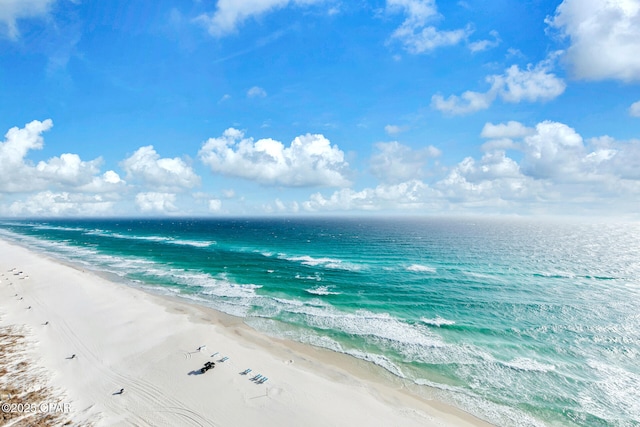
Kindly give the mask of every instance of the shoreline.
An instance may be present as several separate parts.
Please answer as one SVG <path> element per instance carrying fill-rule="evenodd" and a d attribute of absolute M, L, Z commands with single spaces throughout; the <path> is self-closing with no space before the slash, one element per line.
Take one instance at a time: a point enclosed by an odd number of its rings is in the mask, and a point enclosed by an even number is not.
<path fill-rule="evenodd" d="M 317 347 L 272 337 L 252 329 L 239 318 L 175 297 L 159 295 L 121 283 L 0 239 L 0 312 L 0 326 L 25 325 L 34 344 L 30 350 L 32 362 L 46 370 L 51 377 L 49 383 L 55 390 L 64 390 L 71 410 L 69 414 L 75 423 L 103 425 L 221 425 L 318 425 L 489 426 L 486 422 L 446 403 L 422 398 L 405 389 L 403 382 L 372 363 Z M 222 357 L 230 358 L 203 375 L 197 371 L 207 361 L 218 361 Z M 16 279 L 6 274 L 14 266 L 29 278 Z M 269 378 L 264 384 L 256 384 L 247 378 L 260 373 Z M 246 369 L 252 369 L 251 375 L 239 375 Z M 18 301 L 15 292 L 25 299 Z"/>

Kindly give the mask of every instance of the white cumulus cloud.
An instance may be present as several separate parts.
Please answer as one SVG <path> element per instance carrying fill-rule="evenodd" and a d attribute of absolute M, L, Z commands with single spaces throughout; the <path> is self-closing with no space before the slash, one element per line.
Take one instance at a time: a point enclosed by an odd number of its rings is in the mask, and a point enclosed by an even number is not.
<path fill-rule="evenodd" d="M 493 48 L 497 46 L 502 42 L 497 31 L 494 30 L 489 33 L 495 39 L 491 40 L 486 39 L 473 42 L 470 42 L 468 45 L 469 50 L 474 53 L 484 51 Z"/>
<path fill-rule="evenodd" d="M 122 161 L 121 165 L 126 173 L 127 179 L 132 179 L 141 181 L 145 186 L 156 189 L 163 190 L 177 190 L 195 187 L 200 184 L 200 178 L 184 160 L 179 158 L 162 158 L 155 150 L 153 146 L 145 146 L 140 148 L 129 157 Z"/>
<path fill-rule="evenodd" d="M 413 54 L 418 54 L 432 51 L 439 47 L 455 45 L 466 39 L 473 31 L 468 27 L 463 29 L 447 30 L 440 30 L 428 23 L 440 17 L 437 11 L 435 0 L 387 0 L 387 9 L 391 12 L 403 12 L 406 16 L 405 20 L 393 33 L 391 37 L 400 41 L 404 46 L 407 51 Z"/>
<path fill-rule="evenodd" d="M 524 175 L 537 180 L 545 180 L 556 185 L 571 183 L 582 183 L 589 186 L 592 192 L 599 188 L 604 192 L 605 185 L 622 188 L 638 185 L 623 181 L 632 181 L 640 179 L 640 142 L 636 140 L 625 142 L 617 141 L 610 137 L 606 136 L 585 140 L 576 130 L 563 123 L 551 121 L 540 122 L 532 129 L 517 122 L 512 121 L 505 124 L 486 124 L 481 135 L 486 138 L 498 138 L 499 142 L 506 136 L 520 141 L 512 147 L 519 150 L 524 154 L 519 164 L 520 169 Z M 606 191 L 616 192 L 615 187 Z M 573 197 L 567 193 L 567 197 Z"/>
<path fill-rule="evenodd" d="M 82 185 L 91 181 L 94 175 L 99 174 L 99 168 L 100 160 L 95 160 L 87 162 L 83 161 L 77 154 L 66 153 L 58 157 L 54 157 L 45 162 L 43 161 L 39 162 L 36 167 L 39 177 L 50 181 L 54 180 L 67 185 Z"/>
<path fill-rule="evenodd" d="M 247 91 L 247 98 L 265 97 L 267 96 L 267 92 L 262 88 L 258 86 L 254 86 Z"/>
<path fill-rule="evenodd" d="M 52 120 L 48 119 L 43 121 L 35 120 L 27 124 L 23 128 L 13 127 L 5 135 L 5 141 L 0 143 L 0 191 L 11 193 L 20 193 L 50 189 L 57 189 L 72 190 L 78 192 L 101 192 L 114 191 L 124 183 L 114 171 L 109 171 L 99 177 L 101 162 L 100 158 L 89 161 L 83 161 L 77 154 L 67 153 L 42 161 L 35 165 L 28 159 L 28 155 L 31 150 L 43 149 L 44 139 L 42 134 L 52 128 L 53 124 Z"/>
<path fill-rule="evenodd" d="M 387 143 L 379 143 L 375 144 L 376 152 L 371 158 L 370 163 L 370 169 L 373 175 L 385 183 L 398 183 L 420 178 L 424 175 L 424 168 L 429 158 L 434 158 L 441 154 L 440 150 L 435 147 L 431 146 L 416 150 L 394 141 Z"/>
<path fill-rule="evenodd" d="M 287 148 L 279 141 L 271 139 L 262 139 L 255 141 L 251 138 L 245 138 L 243 132 L 230 127 L 219 138 L 211 138 L 205 142 L 199 152 L 199 158 L 215 172 L 256 181 L 263 184 L 275 184 L 287 186 L 344 186 L 349 184 L 346 174 L 349 166 L 345 160 L 343 152 L 322 135 L 316 134 L 308 134 L 296 137 Z"/>
<path fill-rule="evenodd" d="M 633 202 L 640 194 L 640 141 L 621 142 L 609 137 L 593 138 L 586 141 L 572 128 L 560 122 L 544 121 L 532 128 L 522 127 L 511 122 L 502 126 L 493 124 L 495 132 L 489 132 L 490 136 L 499 137 L 507 135 L 521 139 L 510 148 L 521 150 L 523 155 L 519 162 L 507 156 L 503 149 L 494 149 L 486 152 L 480 160 L 468 157 L 450 170 L 446 177 L 433 184 L 433 188 L 439 191 L 452 209 L 468 211 L 547 213 L 564 214 L 582 211 L 601 214 L 608 211 L 619 211 L 634 212 Z"/>
<path fill-rule="evenodd" d="M 358 191 L 348 188 L 341 189 L 326 197 L 319 193 L 312 194 L 308 200 L 302 203 L 302 209 L 312 212 L 325 211 L 339 211 L 360 210 L 369 211 L 392 210 L 414 210 L 423 209 L 432 205 L 433 201 L 437 199 L 437 193 L 421 180 L 412 180 L 392 185 L 381 184 L 374 188 L 368 188 Z"/>
<path fill-rule="evenodd" d="M 22 165 L 25 157 L 29 150 L 38 149 L 42 149 L 44 141 L 42 133 L 52 128 L 53 124 L 52 119 L 48 119 L 41 122 L 36 120 L 26 124 L 24 128 L 14 127 L 8 130 L 5 136 L 5 140 L 0 146 L 0 162 L 2 162 L 3 170 Z"/>
<path fill-rule="evenodd" d="M 216 11 L 211 14 L 204 14 L 195 19 L 205 25 L 211 35 L 217 37 L 221 37 L 235 32 L 238 26 L 251 17 L 259 16 L 265 14 L 274 10 L 286 7 L 291 4 L 301 6 L 322 2 L 323 0 L 218 0 Z"/>
<path fill-rule="evenodd" d="M 222 201 L 218 199 L 210 199 L 208 202 L 208 207 L 210 212 L 219 212 L 222 208 Z"/>
<path fill-rule="evenodd" d="M 172 213 L 178 210 L 175 204 L 176 198 L 176 194 L 172 193 L 156 192 L 144 192 L 142 193 L 138 193 L 135 198 L 135 204 L 141 212 L 147 213 L 151 212 L 166 213 Z"/>
<path fill-rule="evenodd" d="M 460 96 L 452 95 L 445 99 L 442 95 L 438 94 L 432 96 L 432 107 L 447 114 L 458 115 L 471 113 L 489 108 L 496 98 L 500 97 L 504 102 L 518 103 L 522 101 L 534 102 L 539 101 L 547 101 L 555 98 L 562 94 L 566 87 L 564 81 L 551 72 L 552 60 L 557 54 L 553 54 L 551 58 L 542 61 L 534 66 L 529 65 L 523 70 L 517 65 L 513 65 L 505 70 L 503 74 L 487 76 L 486 81 L 492 85 L 487 92 L 466 91 Z"/>
<path fill-rule="evenodd" d="M 491 123 L 486 123 L 481 132 L 481 137 L 486 138 L 498 139 L 505 138 L 521 138 L 536 132 L 533 128 L 526 127 L 522 123 L 515 121 L 510 121 L 508 122 L 495 125 Z"/>
<path fill-rule="evenodd" d="M 550 121 L 545 121 L 536 125 L 536 132 L 524 138 L 525 148 L 525 158 L 523 162 L 523 167 L 528 175 L 538 178 L 545 178 L 568 179 L 575 176 L 579 171 L 579 159 L 585 155 L 582 137 L 572 128 L 564 124 Z"/>
<path fill-rule="evenodd" d="M 496 92 L 492 90 L 485 93 L 470 91 L 465 91 L 461 96 L 451 95 L 445 99 L 442 95 L 438 94 L 432 96 L 432 107 L 439 111 L 449 114 L 456 115 L 460 115 L 488 109 L 496 98 Z"/>
<path fill-rule="evenodd" d="M 633 117 L 640 117 L 640 101 L 638 101 L 631 104 L 631 106 L 629 108 L 629 115 Z"/>
<path fill-rule="evenodd" d="M 478 212 L 497 213 L 554 214 L 580 213 L 601 214 L 609 212 L 637 214 L 637 201 L 640 196 L 640 140 L 618 141 L 608 136 L 586 139 L 565 123 L 543 121 L 531 128 L 515 121 L 497 124 L 486 123 L 482 131 L 483 137 L 498 141 L 511 140 L 510 148 L 521 152 L 518 160 L 507 155 L 503 148 L 487 148 L 481 158 L 467 157 L 431 183 L 416 179 L 393 183 L 381 183 L 377 187 L 360 189 L 344 188 L 327 195 L 313 193 L 302 205 L 303 209 L 313 212 L 324 211 L 362 211 L 409 210 L 426 213 L 447 211 L 465 213 Z"/>
<path fill-rule="evenodd" d="M 616 177 L 616 181 L 634 181 L 636 186 L 640 185 L 640 140 L 636 139 L 628 141 L 618 141 L 608 136 L 604 136 L 597 138 L 592 138 L 587 141 L 591 150 L 585 157 L 585 165 L 593 172 L 594 169 L 601 173 Z M 629 187 L 629 184 L 624 184 L 619 187 Z"/>
<path fill-rule="evenodd" d="M 534 67 L 528 66 L 526 70 L 521 70 L 517 65 L 513 65 L 507 69 L 503 75 L 496 75 L 489 77 L 493 82 L 492 89 L 497 90 L 501 98 L 507 102 L 517 103 L 523 100 L 531 102 L 540 101 L 547 101 L 555 98 L 564 92 L 566 85 L 563 81 L 554 74 L 550 72 L 548 63 L 544 61 Z"/>
<path fill-rule="evenodd" d="M 557 7 L 555 15 L 546 21 L 550 26 L 559 30 L 570 42 L 566 58 L 575 77 L 588 80 L 616 79 L 626 81 L 640 81 L 640 11 L 640 0 L 565 0 Z"/>
<path fill-rule="evenodd" d="M 490 140 L 485 143 L 481 147 L 483 151 L 503 150 L 512 149 L 519 149 L 520 145 L 514 141 L 514 139 L 521 138 L 535 133 L 535 129 L 524 126 L 522 123 L 515 121 L 510 121 L 508 122 L 495 125 L 492 123 L 486 123 L 481 132 L 481 137 L 489 139 Z"/>
<path fill-rule="evenodd" d="M 16 40 L 19 35 L 17 21 L 21 19 L 44 17 L 48 12 L 51 6 L 57 0 L 0 0 L 0 32 L 5 32 L 9 38 Z"/>
<path fill-rule="evenodd" d="M 384 128 L 385 132 L 390 135 L 395 135 L 401 133 L 406 130 L 406 127 L 395 125 L 386 125 Z"/>
<path fill-rule="evenodd" d="M 101 195 L 75 194 L 68 192 L 54 192 L 47 190 L 30 196 L 26 199 L 13 202 L 3 214 L 15 216 L 100 216 L 112 214 L 113 210 L 115 197 L 108 197 Z"/>
<path fill-rule="evenodd" d="M 536 195 L 543 192 L 544 184 L 524 175 L 521 171 L 519 165 L 502 151 L 497 150 L 486 154 L 479 160 L 467 157 L 452 169 L 445 178 L 437 182 L 434 187 L 440 191 L 447 203 L 459 210 L 471 209 L 476 210 L 490 209 L 501 210 L 520 209 L 536 199 Z"/>

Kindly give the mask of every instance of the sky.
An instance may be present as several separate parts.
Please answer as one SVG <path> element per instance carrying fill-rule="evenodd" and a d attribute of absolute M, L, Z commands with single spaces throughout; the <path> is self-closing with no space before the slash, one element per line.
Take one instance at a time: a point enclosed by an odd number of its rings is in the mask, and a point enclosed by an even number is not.
<path fill-rule="evenodd" d="M 638 219 L 640 210 L 640 0 L 456 0 L 162 0 L 133 2 L 126 0 L 0 0 L 0 136 L 0 212 L 0 217 L 352 215 L 482 215 L 619 217 Z"/>

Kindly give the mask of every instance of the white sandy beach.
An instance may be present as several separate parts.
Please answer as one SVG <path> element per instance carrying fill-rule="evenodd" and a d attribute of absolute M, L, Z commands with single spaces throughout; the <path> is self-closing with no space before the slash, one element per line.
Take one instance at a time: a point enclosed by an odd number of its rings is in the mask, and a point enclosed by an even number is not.
<path fill-rule="evenodd" d="M 299 344 L 283 342 L 257 333 L 236 319 L 213 310 L 150 294 L 65 265 L 4 241 L 0 241 L 0 326 L 17 325 L 26 329 L 30 344 L 26 351 L 32 365 L 42 367 L 48 374 L 48 382 L 70 410 L 68 417 L 79 425 L 202 426 L 482 426 L 487 424 L 446 404 L 419 399 L 368 374 L 368 363 Z M 206 361 L 216 361 L 216 367 L 202 375 L 198 372 Z M 256 384 L 249 379 L 258 373 L 270 378 L 264 384 Z M 247 376 L 239 374 L 247 368 L 253 369 Z M 225 362 L 217 362 L 223 357 L 229 357 Z M 115 393 L 122 388 L 126 389 L 123 394 Z"/>

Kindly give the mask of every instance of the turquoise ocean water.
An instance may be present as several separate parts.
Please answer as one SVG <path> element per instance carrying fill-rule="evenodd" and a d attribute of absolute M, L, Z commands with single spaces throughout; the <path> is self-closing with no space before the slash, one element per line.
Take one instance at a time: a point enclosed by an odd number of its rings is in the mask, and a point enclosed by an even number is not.
<path fill-rule="evenodd" d="M 640 426 L 640 224 L 547 222 L 532 220 L 476 219 L 350 219 L 92 220 L 0 221 L 0 237 L 93 270 L 115 274 L 131 285 L 184 298 L 243 318 L 248 325 L 267 333 L 344 353 L 370 362 L 442 399 L 500 426 Z"/>

